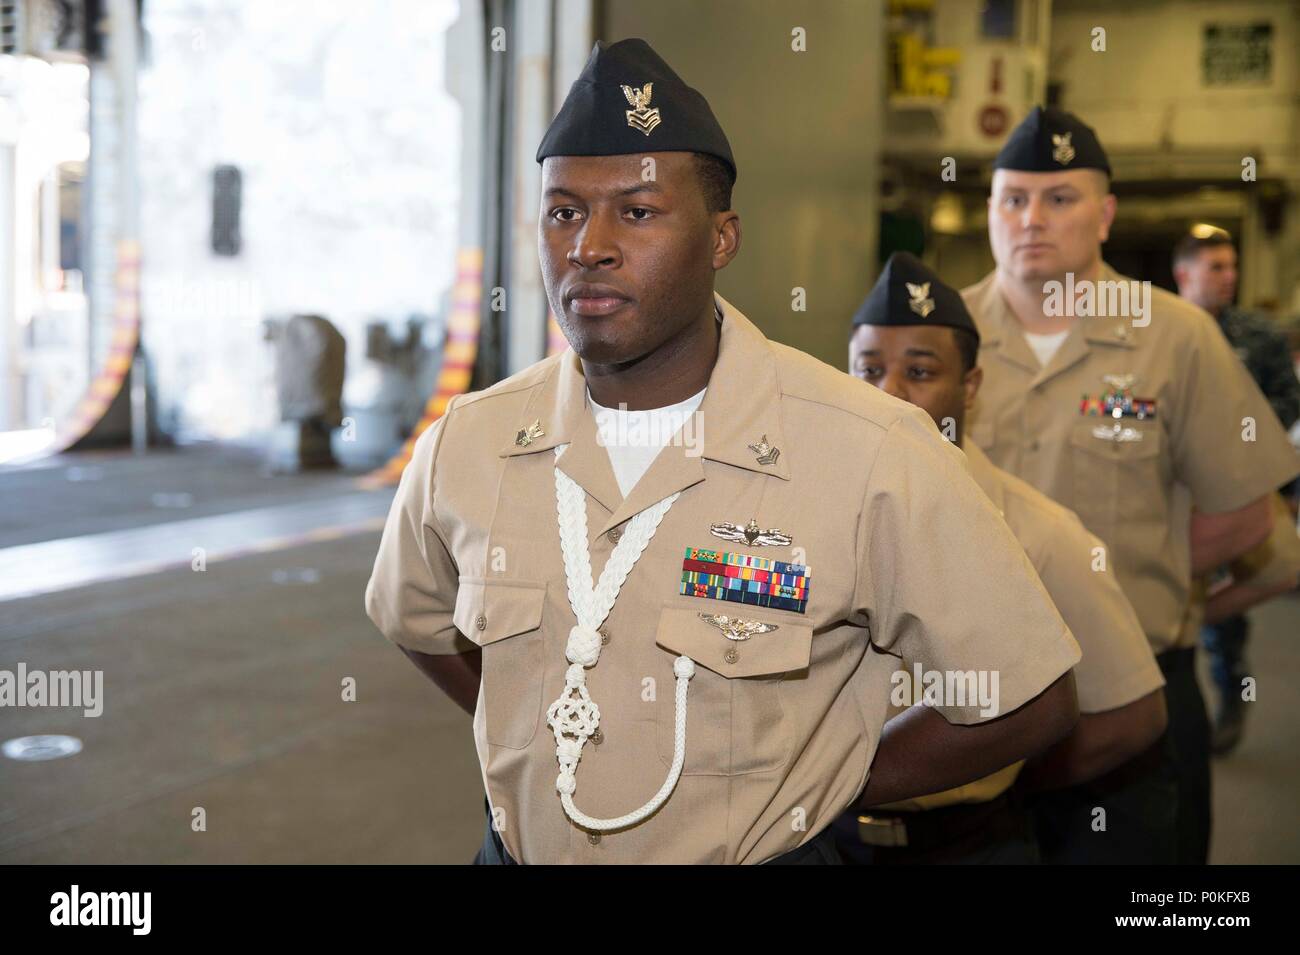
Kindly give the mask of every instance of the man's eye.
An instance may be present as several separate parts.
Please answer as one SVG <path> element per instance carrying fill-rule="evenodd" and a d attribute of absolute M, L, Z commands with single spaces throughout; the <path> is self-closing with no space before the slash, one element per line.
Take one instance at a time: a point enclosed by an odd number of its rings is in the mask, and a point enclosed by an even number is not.
<path fill-rule="evenodd" d="M 863 366 L 860 373 L 867 379 L 879 377 L 882 373 L 882 369 L 878 366 Z"/>
<path fill-rule="evenodd" d="M 1005 206 L 1008 208 L 1017 208 L 1021 203 L 1020 197 L 1008 197 L 1003 200 Z"/>
<path fill-rule="evenodd" d="M 552 213 L 552 217 L 563 222 L 570 222 L 575 221 L 580 216 L 576 209 L 566 207 L 556 210 Z"/>
<path fill-rule="evenodd" d="M 649 218 L 653 215 L 652 211 L 643 207 L 635 207 L 628 210 L 628 215 L 636 221 L 642 221 Z"/>
<path fill-rule="evenodd" d="M 909 371 L 910 376 L 915 379 L 922 379 L 930 377 L 931 373 L 928 369 L 917 367 L 912 367 Z"/>
<path fill-rule="evenodd" d="M 1053 204 L 1058 206 L 1067 205 L 1073 202 L 1074 198 L 1070 196 L 1057 195 L 1052 197 Z"/>

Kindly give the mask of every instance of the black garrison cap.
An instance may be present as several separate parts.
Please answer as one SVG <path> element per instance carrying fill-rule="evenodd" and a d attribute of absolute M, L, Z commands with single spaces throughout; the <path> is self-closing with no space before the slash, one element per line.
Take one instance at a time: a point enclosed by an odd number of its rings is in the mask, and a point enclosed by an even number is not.
<path fill-rule="evenodd" d="M 734 182 L 737 171 L 728 141 L 703 95 L 690 87 L 642 39 L 626 39 L 608 46 L 597 42 L 584 68 L 542 140 L 535 159 L 539 163 L 549 156 L 604 156 L 676 151 L 696 152 L 716 156 L 728 166 Z"/>
<path fill-rule="evenodd" d="M 1090 168 L 1100 170 L 1111 176 L 1111 169 L 1107 157 L 1094 131 L 1072 114 L 1054 107 L 1035 106 L 1025 120 L 1015 128 L 994 161 L 993 168 L 1033 172 L 1052 172 L 1070 169 Z"/>
<path fill-rule="evenodd" d="M 964 329 L 979 337 L 975 324 L 958 291 L 947 285 L 918 259 L 908 252 L 896 252 L 890 256 L 880 277 L 864 302 L 854 315 L 852 323 L 855 327 L 863 324 L 893 326 L 910 325 L 936 325 Z"/>

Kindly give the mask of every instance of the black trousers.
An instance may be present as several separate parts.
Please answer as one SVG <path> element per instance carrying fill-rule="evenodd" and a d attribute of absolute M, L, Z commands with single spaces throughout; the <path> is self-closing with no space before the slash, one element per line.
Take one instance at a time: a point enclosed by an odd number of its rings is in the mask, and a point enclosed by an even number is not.
<path fill-rule="evenodd" d="M 1195 673 L 1195 647 L 1164 652 L 1157 657 L 1166 678 L 1165 691 L 1169 714 L 1168 735 L 1172 738 L 1178 794 L 1177 819 L 1177 861 L 1183 865 L 1203 865 L 1207 863 L 1212 826 L 1211 743 L 1211 729 L 1203 697 Z"/>
<path fill-rule="evenodd" d="M 1189 648 L 1164 652 L 1157 658 L 1166 679 L 1165 690 L 1169 723 L 1166 733 L 1148 752 L 1105 775 L 1082 785 L 1037 795 L 1031 803 L 1044 864 L 1206 864 L 1210 832 L 1210 801 L 1209 724 L 1195 673 L 1195 649 Z"/>
<path fill-rule="evenodd" d="M 828 827 L 812 839 L 797 848 L 765 862 L 770 865 L 840 865 L 842 861 L 835 847 L 833 837 Z M 483 846 L 479 850 L 474 859 L 474 865 L 515 865 L 519 864 L 507 852 L 499 835 L 491 825 L 490 808 L 488 816 Z M 485 808 L 489 804 L 485 798 Z"/>
<path fill-rule="evenodd" d="M 1042 863 L 1052 865 L 1171 865 L 1177 863 L 1177 824 L 1178 788 L 1170 733 L 1166 734 L 1145 753 L 1101 777 L 1082 784 L 1035 795 L 1030 803 L 1038 835 Z"/>

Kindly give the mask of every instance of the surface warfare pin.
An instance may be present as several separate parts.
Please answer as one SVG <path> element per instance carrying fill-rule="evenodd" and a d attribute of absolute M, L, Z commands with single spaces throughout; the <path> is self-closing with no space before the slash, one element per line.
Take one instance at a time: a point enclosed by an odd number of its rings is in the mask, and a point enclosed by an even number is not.
<path fill-rule="evenodd" d="M 792 538 L 784 534 L 777 528 L 761 529 L 752 517 L 744 527 L 730 522 L 715 522 L 710 525 L 710 533 L 714 536 L 732 542 L 743 542 L 750 546 L 789 546 L 792 542 Z"/>

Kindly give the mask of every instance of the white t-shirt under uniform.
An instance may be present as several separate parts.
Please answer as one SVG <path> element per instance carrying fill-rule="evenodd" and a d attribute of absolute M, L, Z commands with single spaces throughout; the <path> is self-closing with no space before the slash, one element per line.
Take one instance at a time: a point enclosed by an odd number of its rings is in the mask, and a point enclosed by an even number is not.
<path fill-rule="evenodd" d="M 634 411 L 606 408 L 595 402 L 588 393 L 588 401 L 597 424 L 598 440 L 606 449 L 624 499 L 648 469 L 661 450 L 671 442 L 702 402 L 707 388 L 682 402 L 661 408 Z"/>
<path fill-rule="evenodd" d="M 1069 328 L 1055 333 L 1044 334 L 1032 333 L 1025 331 L 1024 335 L 1028 343 L 1035 354 L 1041 366 L 1046 367 L 1069 333 Z"/>

